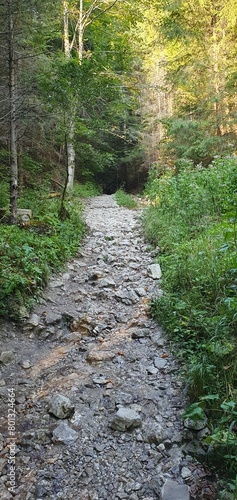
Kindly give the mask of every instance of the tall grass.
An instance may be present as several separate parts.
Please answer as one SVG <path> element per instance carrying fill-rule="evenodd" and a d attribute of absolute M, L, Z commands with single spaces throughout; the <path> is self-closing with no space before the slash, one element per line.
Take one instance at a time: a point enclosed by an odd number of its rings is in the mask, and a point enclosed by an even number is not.
<path fill-rule="evenodd" d="M 177 354 L 181 360 L 185 360 L 190 401 L 193 405 L 189 413 L 194 416 L 200 408 L 207 412 L 212 433 L 205 445 L 213 445 L 219 458 L 218 467 L 233 480 L 236 473 L 237 421 L 237 163 L 236 158 L 218 159 L 207 168 L 195 168 L 190 165 L 178 173 L 168 172 L 160 177 L 152 170 L 146 188 L 146 192 L 151 204 L 144 217 L 144 228 L 147 237 L 159 250 L 157 258 L 163 270 L 163 297 L 154 300 L 151 307 L 153 316 L 165 327 L 168 335 L 176 342 Z"/>

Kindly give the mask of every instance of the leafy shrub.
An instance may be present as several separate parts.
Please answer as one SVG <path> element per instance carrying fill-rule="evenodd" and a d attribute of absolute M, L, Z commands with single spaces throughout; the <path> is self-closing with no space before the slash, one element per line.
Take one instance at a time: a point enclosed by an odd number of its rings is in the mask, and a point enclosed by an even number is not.
<path fill-rule="evenodd" d="M 39 296 L 42 289 L 46 284 L 51 272 L 58 269 L 77 252 L 80 240 L 84 231 L 84 227 L 81 216 L 82 206 L 79 198 L 72 198 L 66 207 L 71 217 L 65 221 L 61 221 L 58 216 L 59 201 L 48 197 L 48 193 L 40 191 L 40 195 L 35 191 L 26 190 L 26 198 L 21 200 L 21 206 L 27 205 L 27 208 L 33 208 L 34 218 L 30 223 L 20 227 L 0 225 L 0 315 L 7 316 L 17 319 L 21 317 L 22 307 L 31 308 L 34 300 Z"/>
<path fill-rule="evenodd" d="M 5 208 L 7 211 L 9 204 L 9 184 L 6 182 L 0 182 L 0 208 Z"/>
<path fill-rule="evenodd" d="M 146 195 L 150 197 L 151 205 L 144 217 L 144 227 L 148 239 L 159 248 L 159 262 L 163 271 L 163 296 L 152 301 L 151 308 L 152 314 L 165 328 L 169 336 L 177 342 L 179 360 L 185 361 L 185 371 L 189 394 L 192 405 L 191 411 L 199 411 L 198 408 L 204 408 L 209 417 L 212 433 L 208 443 L 212 445 L 219 455 L 219 463 L 224 461 L 225 467 L 221 466 L 224 473 L 229 475 L 233 485 L 236 467 L 235 451 L 237 444 L 236 423 L 237 393 L 237 195 L 237 158 L 218 159 L 207 168 L 194 168 L 189 163 L 186 169 L 184 165 L 178 171 L 170 171 L 156 177 L 152 171 L 146 190 Z M 215 399 L 213 395 L 218 395 L 218 406 Z"/>

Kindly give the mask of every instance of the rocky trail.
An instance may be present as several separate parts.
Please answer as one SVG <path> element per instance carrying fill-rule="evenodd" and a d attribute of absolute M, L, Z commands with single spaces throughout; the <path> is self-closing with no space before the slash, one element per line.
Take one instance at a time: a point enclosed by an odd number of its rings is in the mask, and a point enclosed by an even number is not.
<path fill-rule="evenodd" d="M 150 299 L 160 293 L 160 268 L 154 264 L 154 254 L 148 250 L 142 236 L 140 225 L 140 210 L 132 211 L 118 206 L 112 196 L 103 195 L 89 200 L 85 207 L 85 217 L 89 230 L 77 255 L 64 272 L 52 278 L 41 303 L 22 326 L 5 322 L 1 322 L 0 371 L 0 500 L 15 499 L 113 500 L 117 499 L 170 500 L 215 499 L 215 492 L 207 470 L 190 457 L 189 450 L 205 425 L 195 428 L 189 423 L 183 424 L 181 417 L 186 404 L 184 392 L 179 375 L 179 368 L 161 329 L 148 315 Z"/>

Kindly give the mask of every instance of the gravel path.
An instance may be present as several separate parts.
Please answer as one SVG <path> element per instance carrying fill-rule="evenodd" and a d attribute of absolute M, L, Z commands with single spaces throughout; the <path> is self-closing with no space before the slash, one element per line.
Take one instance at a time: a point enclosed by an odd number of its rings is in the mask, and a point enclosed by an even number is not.
<path fill-rule="evenodd" d="M 87 201 L 85 209 L 85 217 L 89 230 L 77 257 L 69 264 L 64 272 L 52 278 L 41 303 L 20 331 L 17 325 L 1 323 L 1 353 L 0 395 L 3 401 L 0 417 L 0 443 L 1 499 L 40 499 L 113 500 L 117 499 L 146 500 L 160 499 L 165 500 L 212 499 L 216 496 L 202 496 L 201 490 L 206 480 L 206 473 L 185 451 L 192 436 L 189 429 L 184 429 L 181 418 L 186 403 L 178 373 L 179 369 L 161 330 L 148 315 L 150 297 L 161 293 L 160 281 L 153 276 L 160 269 L 149 267 L 154 261 L 142 237 L 140 226 L 140 212 L 118 207 L 113 197 L 104 195 Z M 16 431 L 12 438 L 16 443 L 16 470 L 14 494 L 11 494 L 10 469 L 11 438 L 7 424 L 7 399 L 11 389 L 16 392 Z"/>

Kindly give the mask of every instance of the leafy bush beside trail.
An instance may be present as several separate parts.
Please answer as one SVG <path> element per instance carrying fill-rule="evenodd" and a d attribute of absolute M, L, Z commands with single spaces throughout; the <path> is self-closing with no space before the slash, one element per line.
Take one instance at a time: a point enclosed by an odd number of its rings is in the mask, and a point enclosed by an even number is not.
<path fill-rule="evenodd" d="M 94 194 L 95 191 L 90 186 L 76 188 L 74 194 L 67 197 L 66 206 L 69 218 L 62 221 L 58 215 L 60 204 L 60 198 L 51 198 L 47 189 L 42 190 L 27 189 L 19 201 L 19 207 L 32 209 L 33 217 L 29 222 L 15 226 L 10 226 L 6 224 L 0 224 L 0 315 L 16 319 L 21 319 L 27 309 L 31 308 L 35 300 L 40 296 L 42 289 L 46 284 L 51 273 L 61 268 L 63 264 L 75 255 L 78 249 L 80 241 L 84 232 L 84 224 L 82 220 L 82 205 L 77 192 L 81 195 Z M 5 192 L 5 186 L 2 191 Z"/>
<path fill-rule="evenodd" d="M 191 406 L 186 412 L 195 419 L 204 411 L 208 414 L 211 434 L 205 443 L 214 447 L 218 461 L 218 469 L 230 477 L 232 490 L 236 473 L 237 459 L 236 453 L 237 441 L 237 162 L 236 158 L 216 159 L 207 169 L 194 168 L 190 163 L 177 173 L 169 172 L 160 177 L 152 170 L 146 188 L 146 194 L 152 204 L 144 216 L 144 229 L 148 238 L 158 249 L 158 259 L 163 271 L 162 285 L 164 293 L 162 297 L 154 300 L 151 307 L 152 313 L 165 328 L 169 336 L 177 342 L 178 358 L 187 360 L 186 373 Z"/>

